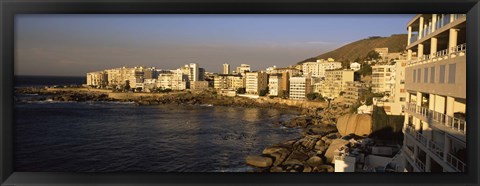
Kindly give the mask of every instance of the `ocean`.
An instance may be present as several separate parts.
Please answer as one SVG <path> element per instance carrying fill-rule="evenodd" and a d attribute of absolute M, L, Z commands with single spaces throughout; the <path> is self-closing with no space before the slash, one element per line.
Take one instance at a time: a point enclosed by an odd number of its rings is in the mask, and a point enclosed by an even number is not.
<path fill-rule="evenodd" d="M 57 85 L 81 85 L 86 83 L 86 77 L 78 76 L 80 77 L 72 76 L 16 76 L 15 75 L 14 80 L 15 87 L 41 87 Z"/>
<path fill-rule="evenodd" d="M 33 101 L 41 95 L 16 95 L 17 100 L 34 100 L 15 103 L 15 138 L 14 167 L 15 171 L 36 172 L 244 172 L 252 169 L 245 164 L 245 156 L 260 154 L 264 148 L 283 141 L 300 137 L 300 128 L 286 128 L 278 123 L 287 120 L 299 114 L 295 111 L 259 108 L 189 105 L 138 105 L 128 102 L 75 102 Z M 45 83 L 29 83 L 34 86 Z"/>

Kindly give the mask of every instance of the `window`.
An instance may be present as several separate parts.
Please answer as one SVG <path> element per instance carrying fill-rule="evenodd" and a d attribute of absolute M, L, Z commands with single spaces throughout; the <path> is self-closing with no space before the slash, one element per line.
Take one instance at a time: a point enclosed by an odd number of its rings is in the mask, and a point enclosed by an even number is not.
<path fill-rule="evenodd" d="M 428 83 L 428 68 L 424 68 L 424 83 Z"/>
<path fill-rule="evenodd" d="M 448 82 L 449 84 L 453 84 L 455 83 L 456 69 L 456 64 L 450 64 L 449 67 L 449 71 Z"/>
<path fill-rule="evenodd" d="M 440 68 L 439 79 L 439 83 L 445 83 L 445 65 L 441 65 Z"/>
<path fill-rule="evenodd" d="M 418 71 L 417 74 L 417 82 L 420 83 L 421 81 L 421 69 L 416 70 Z"/>
<path fill-rule="evenodd" d="M 430 72 L 430 83 L 434 83 L 435 79 L 435 67 L 431 67 Z"/>
<path fill-rule="evenodd" d="M 413 82 L 416 82 L 416 70 L 413 70 Z"/>
<path fill-rule="evenodd" d="M 405 102 L 406 98 L 404 97 L 400 97 L 400 99 L 398 99 L 402 102 Z"/>

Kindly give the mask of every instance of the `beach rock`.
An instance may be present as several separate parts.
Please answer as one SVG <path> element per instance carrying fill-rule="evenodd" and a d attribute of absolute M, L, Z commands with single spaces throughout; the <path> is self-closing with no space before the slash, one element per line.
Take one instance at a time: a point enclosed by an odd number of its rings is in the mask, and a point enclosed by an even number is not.
<path fill-rule="evenodd" d="M 302 172 L 312 172 L 313 168 L 312 170 L 312 167 L 308 166 L 304 166 L 304 168 Z"/>
<path fill-rule="evenodd" d="M 271 166 L 273 162 L 272 163 L 272 158 L 263 156 L 251 155 L 246 157 L 246 163 L 252 166 L 257 167 L 267 167 Z"/>
<path fill-rule="evenodd" d="M 329 125 L 315 125 L 317 126 L 312 126 L 312 128 L 308 129 L 307 134 L 312 135 L 322 135 L 322 136 L 333 132 L 337 132 L 337 128 L 335 126 Z"/>
<path fill-rule="evenodd" d="M 287 159 L 287 161 L 290 160 L 294 159 L 297 160 L 304 161 L 308 159 L 310 157 L 304 153 L 298 151 L 294 151 L 294 153 L 293 151 Z"/>
<path fill-rule="evenodd" d="M 283 172 L 283 169 L 281 167 L 275 166 L 270 168 L 270 172 Z"/>
<path fill-rule="evenodd" d="M 315 151 L 326 151 L 326 150 L 328 147 L 326 143 L 322 140 L 318 140 L 316 143 L 315 147 L 314 148 Z"/>
<path fill-rule="evenodd" d="M 371 115 L 367 114 L 347 114 L 342 116 L 337 119 L 337 128 L 341 136 L 344 136 L 352 133 L 359 136 L 367 136 L 371 134 L 372 132 L 372 119 Z"/>
<path fill-rule="evenodd" d="M 285 149 L 284 149 L 277 151 L 270 154 L 268 155 L 274 158 L 273 166 L 277 166 L 284 162 L 284 160 L 288 157 L 289 153 L 289 151 Z"/>
<path fill-rule="evenodd" d="M 268 147 L 264 149 L 262 153 L 265 154 L 271 154 L 278 151 L 282 150 L 286 150 L 285 148 L 281 147 Z"/>
<path fill-rule="evenodd" d="M 349 141 L 342 139 L 336 139 L 332 141 L 332 142 L 325 153 L 325 155 L 327 162 L 332 162 L 335 154 L 335 150 L 339 149 L 340 147 L 349 143 Z"/>
<path fill-rule="evenodd" d="M 334 167 L 330 165 L 320 165 L 318 166 L 317 166 L 313 168 L 313 172 L 334 172 Z"/>
<path fill-rule="evenodd" d="M 310 165 L 311 166 L 317 166 L 323 164 L 323 159 L 318 156 L 313 156 L 309 158 L 306 162 L 306 164 Z"/>

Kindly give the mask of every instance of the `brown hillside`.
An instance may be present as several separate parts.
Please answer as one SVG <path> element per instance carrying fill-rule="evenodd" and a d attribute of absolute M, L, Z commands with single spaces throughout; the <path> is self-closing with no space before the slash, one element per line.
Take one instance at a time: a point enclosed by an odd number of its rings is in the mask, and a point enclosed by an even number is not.
<path fill-rule="evenodd" d="M 389 52 L 400 52 L 405 50 L 407 42 L 407 34 L 396 34 L 389 37 L 372 37 L 364 39 L 350 43 L 332 51 L 325 53 L 315 57 L 309 58 L 300 62 L 298 64 L 308 61 L 313 61 L 317 59 L 322 59 L 333 58 L 337 61 L 344 61 L 349 60 L 347 61 L 353 62 L 357 57 L 362 58 L 366 56 L 368 52 L 372 51 L 375 48 L 389 47 Z"/>

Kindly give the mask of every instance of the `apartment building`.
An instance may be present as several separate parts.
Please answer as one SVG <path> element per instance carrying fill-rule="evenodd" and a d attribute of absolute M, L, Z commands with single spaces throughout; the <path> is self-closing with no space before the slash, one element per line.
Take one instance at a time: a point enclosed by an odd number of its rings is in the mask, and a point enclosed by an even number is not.
<path fill-rule="evenodd" d="M 342 66 L 341 62 L 336 62 L 331 58 L 327 59 L 329 60 L 320 59 L 315 62 L 306 62 L 302 64 L 303 74 L 305 75 L 309 75 L 312 77 L 325 77 L 325 71 L 329 70 L 340 69 L 342 68 Z"/>
<path fill-rule="evenodd" d="M 368 90 L 368 86 L 366 83 L 358 81 L 350 81 L 346 82 L 346 88 L 344 96 L 344 101 L 345 105 L 350 107 L 358 103 L 360 102 L 358 101 L 366 101 L 364 100 L 359 100 L 362 92 Z"/>
<path fill-rule="evenodd" d="M 327 97 L 328 98 L 333 99 L 339 96 L 341 92 L 345 92 L 346 91 L 347 83 L 348 82 L 354 81 L 354 71 L 352 70 L 348 70 L 344 69 L 346 70 L 334 70 L 326 71 L 325 74 L 325 79 L 323 83 L 321 85 L 320 92 L 323 97 Z"/>
<path fill-rule="evenodd" d="M 409 172 L 465 172 L 467 166 L 466 157 L 466 131 L 467 124 L 465 120 L 466 111 L 466 14 L 418 14 L 408 23 L 407 58 L 408 62 L 405 71 L 406 107 L 404 127 L 404 140 L 403 153 L 405 170 Z M 417 53 L 417 59 L 412 58 L 413 52 Z"/>
<path fill-rule="evenodd" d="M 236 73 L 239 74 L 244 74 L 246 72 L 250 72 L 251 70 L 250 65 L 246 64 L 242 64 L 238 67 L 236 67 Z"/>
<path fill-rule="evenodd" d="M 385 78 L 386 81 L 392 81 L 393 83 L 386 83 L 390 90 L 388 92 L 389 96 L 385 96 L 384 98 L 378 99 L 374 98 L 374 105 L 378 106 L 383 107 L 387 115 L 404 115 L 404 110 L 406 106 L 406 100 L 405 79 L 405 70 L 408 60 L 395 60 L 394 68 L 391 70 L 389 78 Z"/>
<path fill-rule="evenodd" d="M 372 92 L 375 93 L 381 93 L 389 95 L 393 92 L 394 87 L 395 83 L 395 77 L 393 73 L 395 69 L 395 65 L 375 65 L 373 66 L 372 67 Z"/>
<path fill-rule="evenodd" d="M 223 63 L 223 74 L 230 74 L 230 65 L 225 63 L 224 65 Z"/>
<path fill-rule="evenodd" d="M 290 99 L 299 100 L 304 100 L 306 99 L 306 95 L 312 92 L 311 78 L 307 77 L 291 77 L 290 80 L 289 97 Z"/>
<path fill-rule="evenodd" d="M 160 74 L 158 78 L 157 85 L 157 87 L 164 89 L 179 90 L 183 90 L 187 89 L 187 84 L 189 80 L 189 79 L 188 75 L 183 74 L 182 70 L 178 69 L 179 70 L 173 70 L 169 73 Z"/>
<path fill-rule="evenodd" d="M 196 63 L 189 63 L 191 64 L 187 64 L 180 68 L 179 68 L 182 72 L 183 74 L 187 75 L 189 82 L 198 81 L 199 81 L 202 76 L 200 74 L 200 69 L 198 64 Z"/>
<path fill-rule="evenodd" d="M 108 77 L 106 72 L 104 71 L 99 71 L 95 72 L 91 72 L 87 73 L 86 78 L 86 83 L 88 86 L 99 87 L 105 87 L 108 83 Z"/>
<path fill-rule="evenodd" d="M 282 90 L 282 85 L 281 87 L 282 81 L 282 75 L 280 74 L 272 74 L 269 76 L 268 83 L 269 91 L 269 95 L 274 96 L 278 96 L 281 90 Z"/>
<path fill-rule="evenodd" d="M 246 84 L 245 82 L 246 88 L 246 93 L 249 94 L 257 95 L 259 94 L 261 90 L 266 90 L 268 86 L 268 74 L 265 72 L 246 72 L 245 78 L 246 80 Z"/>
<path fill-rule="evenodd" d="M 214 88 L 217 89 L 223 89 L 236 90 L 239 88 L 243 88 L 244 86 L 245 88 L 243 79 L 241 75 L 235 75 L 231 74 L 229 75 L 225 74 L 221 74 L 214 77 Z"/>

